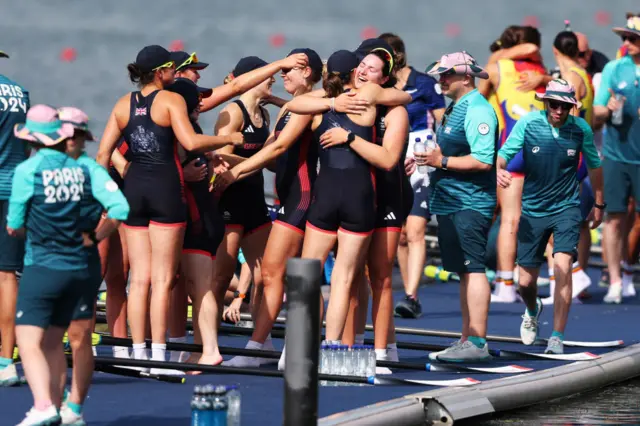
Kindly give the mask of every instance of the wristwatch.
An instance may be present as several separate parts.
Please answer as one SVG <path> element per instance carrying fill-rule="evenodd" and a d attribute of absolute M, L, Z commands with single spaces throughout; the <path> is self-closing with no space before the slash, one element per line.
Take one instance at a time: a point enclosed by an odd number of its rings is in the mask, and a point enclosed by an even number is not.
<path fill-rule="evenodd" d="M 246 295 L 246 294 L 238 292 L 240 291 L 235 291 L 234 294 L 234 298 L 236 298 L 245 299 Z"/>
<path fill-rule="evenodd" d="M 448 158 L 449 157 L 442 157 L 441 164 L 442 171 L 443 170 L 447 170 Z"/>
<path fill-rule="evenodd" d="M 347 138 L 346 142 L 347 144 L 351 144 L 354 141 L 356 136 L 353 132 L 349 132 Z"/>
<path fill-rule="evenodd" d="M 95 231 L 91 231 L 88 235 L 90 240 L 97 246 L 99 244 L 99 240 L 97 239 Z"/>
<path fill-rule="evenodd" d="M 603 210 L 605 209 L 607 205 L 606 203 L 600 204 L 594 203 L 594 207 L 599 209 Z"/>

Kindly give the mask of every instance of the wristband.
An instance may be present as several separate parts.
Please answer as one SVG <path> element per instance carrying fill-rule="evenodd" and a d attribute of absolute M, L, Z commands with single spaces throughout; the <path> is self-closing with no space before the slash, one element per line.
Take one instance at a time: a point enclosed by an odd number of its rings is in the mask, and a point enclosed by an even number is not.
<path fill-rule="evenodd" d="M 594 207 L 600 209 L 600 210 L 604 210 L 605 209 L 607 205 L 606 203 L 600 204 L 594 203 Z"/>
<path fill-rule="evenodd" d="M 335 98 L 333 97 L 331 98 L 330 107 L 330 111 L 333 112 L 335 111 Z"/>
<path fill-rule="evenodd" d="M 441 167 L 443 170 L 447 170 L 448 161 L 448 157 L 442 157 L 441 163 Z"/>
<path fill-rule="evenodd" d="M 239 298 L 241 299 L 245 299 L 246 295 L 246 294 L 238 292 L 240 291 L 235 291 L 234 293 L 234 297 L 235 299 Z"/>

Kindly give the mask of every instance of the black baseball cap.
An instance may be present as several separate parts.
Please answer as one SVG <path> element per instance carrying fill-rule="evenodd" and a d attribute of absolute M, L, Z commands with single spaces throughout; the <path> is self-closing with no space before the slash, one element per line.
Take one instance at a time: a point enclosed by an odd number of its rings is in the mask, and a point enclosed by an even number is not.
<path fill-rule="evenodd" d="M 379 38 L 371 38 L 363 41 L 356 50 L 355 53 L 360 61 L 374 50 L 382 50 L 386 51 L 389 55 L 393 55 L 394 51 L 392 47 L 384 40 Z"/>
<path fill-rule="evenodd" d="M 0 58 L 9 58 L 9 55 L 3 51 L 0 51 Z"/>
<path fill-rule="evenodd" d="M 291 56 L 292 55 L 301 53 L 306 55 L 308 59 L 308 64 L 312 71 L 316 73 L 322 74 L 323 66 L 322 60 L 315 50 L 308 48 L 296 48 L 291 51 L 287 56 Z"/>
<path fill-rule="evenodd" d="M 176 70 L 178 71 L 186 69 L 202 70 L 210 65 L 207 63 L 198 61 L 196 53 L 194 51 L 192 54 L 182 51 L 171 52 L 173 58 L 176 64 Z M 191 61 L 187 64 L 184 63 L 190 59 L 191 57 Z"/>
<path fill-rule="evenodd" d="M 138 54 L 136 58 L 135 64 L 139 67 L 142 72 L 150 72 L 159 67 L 171 61 L 176 61 L 176 56 L 163 47 L 158 45 L 151 45 L 143 48 Z"/>
<path fill-rule="evenodd" d="M 206 89 L 195 84 L 192 80 L 184 78 L 177 78 L 173 83 L 165 88 L 165 90 L 171 91 L 180 95 L 184 98 L 187 105 L 187 111 L 189 114 L 195 110 L 199 103 L 200 99 L 200 94 L 202 94 L 205 98 L 210 96 L 212 92 L 212 89 Z"/>
<path fill-rule="evenodd" d="M 244 74 L 267 65 L 269 64 L 260 58 L 256 56 L 249 56 L 241 59 L 237 64 L 232 72 L 233 77 L 238 77 Z"/>
<path fill-rule="evenodd" d="M 354 69 L 358 67 L 359 61 L 354 52 L 346 50 L 340 50 L 333 53 L 329 58 L 327 62 L 327 71 L 331 73 L 335 72 L 341 74 L 348 74 Z"/>

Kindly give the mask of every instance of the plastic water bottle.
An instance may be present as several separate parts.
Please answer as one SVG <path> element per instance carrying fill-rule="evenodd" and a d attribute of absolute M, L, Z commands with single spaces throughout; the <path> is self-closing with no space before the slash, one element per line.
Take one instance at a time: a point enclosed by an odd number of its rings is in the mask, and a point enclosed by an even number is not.
<path fill-rule="evenodd" d="M 203 394 L 201 386 L 195 386 L 191 401 L 191 426 L 205 426 L 206 422 L 204 413 L 202 410 L 202 406 Z"/>
<path fill-rule="evenodd" d="M 329 353 L 327 344 L 322 344 L 320 351 L 320 368 L 319 372 L 322 374 L 329 374 Z M 327 386 L 328 381 L 324 380 L 320 380 L 320 386 Z"/>
<path fill-rule="evenodd" d="M 623 111 L 624 103 L 623 96 L 620 94 L 615 94 L 615 99 L 623 103 L 622 107 L 617 110 L 613 111 L 611 115 L 611 122 L 612 124 L 617 126 L 622 125 L 623 121 Z"/>
<path fill-rule="evenodd" d="M 428 128 L 427 133 L 427 137 L 426 148 L 427 150 L 431 150 L 436 148 L 436 143 L 434 139 L 434 135 L 432 130 Z M 434 172 L 435 168 L 431 166 L 426 166 L 427 170 L 428 173 Z"/>
<path fill-rule="evenodd" d="M 238 386 L 232 385 L 234 386 L 227 386 L 226 389 L 227 393 L 226 393 L 228 405 L 227 422 L 228 426 L 240 426 L 241 422 L 241 397 Z"/>
<path fill-rule="evenodd" d="M 333 375 L 337 375 L 339 370 L 338 371 L 337 351 L 337 347 L 334 345 L 330 345 L 328 348 L 328 374 Z M 329 386 L 336 386 L 338 382 L 332 381 L 328 381 L 327 384 Z"/>
<path fill-rule="evenodd" d="M 213 389 L 214 389 L 211 385 L 201 386 L 201 390 L 199 400 L 200 415 L 201 421 L 196 426 L 210 426 L 211 424 L 213 412 L 212 410 L 213 398 Z"/>
<path fill-rule="evenodd" d="M 416 138 L 415 141 L 414 148 L 414 152 L 423 153 L 421 152 L 426 152 L 427 146 L 425 143 L 421 142 L 421 138 Z M 427 174 L 429 170 L 428 171 L 429 166 L 418 166 L 418 172 L 422 174 Z"/>
<path fill-rule="evenodd" d="M 210 426 L 227 426 L 228 408 L 228 401 L 226 395 L 226 390 L 225 386 L 218 386 L 212 391 L 211 405 L 210 403 L 211 409 L 211 421 Z"/>
<path fill-rule="evenodd" d="M 368 346 L 367 348 L 367 352 L 368 358 L 366 376 L 369 377 L 375 376 L 376 368 L 376 358 L 375 351 L 373 346 Z"/>
<path fill-rule="evenodd" d="M 360 352 L 358 357 L 358 361 L 359 367 L 358 366 L 359 374 L 357 374 L 363 377 L 367 377 L 367 372 L 369 360 L 368 350 L 366 346 L 360 346 Z"/>

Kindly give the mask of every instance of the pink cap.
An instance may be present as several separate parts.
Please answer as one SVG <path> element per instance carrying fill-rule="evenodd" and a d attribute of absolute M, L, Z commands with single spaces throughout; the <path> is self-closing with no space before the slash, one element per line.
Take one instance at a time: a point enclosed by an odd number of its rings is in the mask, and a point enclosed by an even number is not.
<path fill-rule="evenodd" d="M 574 86 L 565 80 L 561 79 L 555 79 L 550 81 L 546 87 L 545 92 L 541 94 L 536 93 L 536 97 L 540 99 L 552 99 L 557 101 L 575 105 L 579 108 L 581 107 L 581 103 L 577 100 Z"/>
<path fill-rule="evenodd" d="M 93 136 L 90 132 L 88 122 L 89 122 L 89 118 L 86 113 L 79 109 L 75 107 L 62 107 L 58 109 L 59 118 L 64 122 L 70 124 L 76 129 L 82 130 L 87 133 L 90 140 L 94 140 Z"/>
<path fill-rule="evenodd" d="M 481 67 L 477 63 L 473 57 L 465 51 L 443 55 L 440 60 L 427 67 L 427 74 L 433 75 L 451 72 L 461 75 L 467 75 L 484 79 L 488 79 L 489 77 L 488 73 Z"/>
<path fill-rule="evenodd" d="M 16 137 L 33 142 L 40 143 L 46 146 L 56 145 L 66 139 L 74 136 L 74 128 L 71 124 L 63 123 L 60 119 L 56 109 L 44 104 L 38 104 L 28 110 L 26 118 L 26 123 L 16 124 L 14 128 L 14 133 Z"/>

